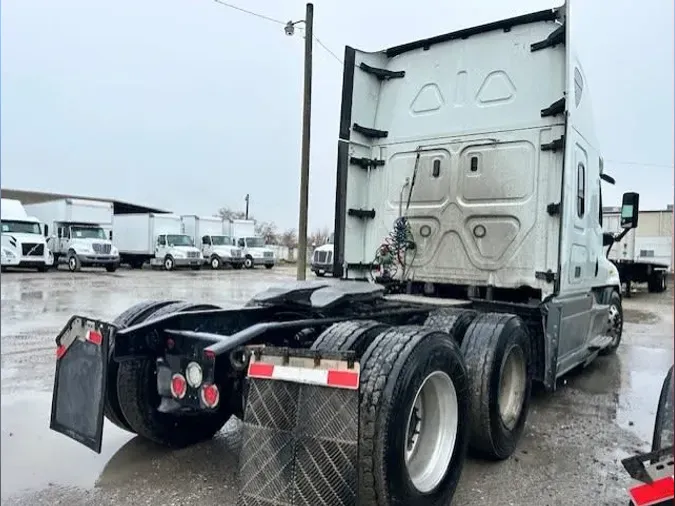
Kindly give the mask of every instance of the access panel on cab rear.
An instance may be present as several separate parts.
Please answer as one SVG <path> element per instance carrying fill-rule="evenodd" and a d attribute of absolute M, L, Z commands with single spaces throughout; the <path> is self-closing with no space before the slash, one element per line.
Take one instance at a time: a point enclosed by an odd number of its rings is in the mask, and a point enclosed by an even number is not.
<path fill-rule="evenodd" d="M 554 288 L 540 273 L 558 271 L 559 217 L 549 205 L 560 202 L 563 151 L 558 144 L 564 133 L 565 45 L 552 43 L 560 26 L 557 11 L 549 10 L 373 53 L 346 48 L 338 161 L 335 236 L 335 270 L 347 277 L 361 277 L 399 215 L 408 216 L 416 247 L 411 277 L 418 281 L 515 287 L 527 285 L 549 292 Z"/>

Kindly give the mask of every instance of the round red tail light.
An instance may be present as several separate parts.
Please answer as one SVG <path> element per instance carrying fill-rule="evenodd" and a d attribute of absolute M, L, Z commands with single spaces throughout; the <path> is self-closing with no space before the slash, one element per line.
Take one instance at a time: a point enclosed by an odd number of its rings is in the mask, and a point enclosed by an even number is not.
<path fill-rule="evenodd" d="M 216 385 L 210 384 L 204 384 L 201 390 L 201 397 L 203 404 L 209 408 L 213 408 L 217 406 L 219 401 L 219 391 Z"/>
<path fill-rule="evenodd" d="M 172 376 L 171 381 L 171 393 L 173 397 L 177 399 L 181 399 L 185 396 L 187 389 L 187 383 L 185 377 L 182 375 L 177 373 Z"/>

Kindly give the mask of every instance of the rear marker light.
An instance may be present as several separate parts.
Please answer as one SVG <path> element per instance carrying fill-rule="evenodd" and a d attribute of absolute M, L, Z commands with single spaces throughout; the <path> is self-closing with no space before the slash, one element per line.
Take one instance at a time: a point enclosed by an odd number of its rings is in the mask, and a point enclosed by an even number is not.
<path fill-rule="evenodd" d="M 181 399 L 185 396 L 187 389 L 187 383 L 185 377 L 182 375 L 177 373 L 172 376 L 171 381 L 171 393 L 173 397 L 177 399 Z"/>
<path fill-rule="evenodd" d="M 201 399 L 205 406 L 212 408 L 217 407 L 219 400 L 219 391 L 216 385 L 210 384 L 204 384 L 201 390 Z"/>
<path fill-rule="evenodd" d="M 89 330 L 87 333 L 86 339 L 92 343 L 96 345 L 101 345 L 103 338 L 101 333 L 97 331 L 93 330 Z"/>
<path fill-rule="evenodd" d="M 664 501 L 673 498 L 675 494 L 674 489 L 674 478 L 670 476 L 653 481 L 651 484 L 644 484 L 638 485 L 629 490 L 633 505 L 638 506 L 649 506 L 661 504 Z"/>
<path fill-rule="evenodd" d="M 207 360 L 214 361 L 216 357 L 215 352 L 207 349 L 208 350 L 204 350 L 204 358 Z"/>
<path fill-rule="evenodd" d="M 66 347 L 62 345 L 57 346 L 56 355 L 57 360 L 62 358 L 65 355 L 66 351 Z"/>

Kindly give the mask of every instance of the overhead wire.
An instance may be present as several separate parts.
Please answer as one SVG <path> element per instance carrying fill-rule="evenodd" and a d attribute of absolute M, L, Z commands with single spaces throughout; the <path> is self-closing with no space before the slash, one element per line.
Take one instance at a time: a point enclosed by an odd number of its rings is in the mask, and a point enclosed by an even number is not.
<path fill-rule="evenodd" d="M 270 16 L 242 8 L 238 6 L 222 0 L 214 0 L 215 3 L 264 20 L 280 25 L 286 26 L 289 22 L 274 18 Z M 342 59 L 338 56 L 314 34 L 313 38 L 322 49 L 324 50 L 337 61 L 341 64 L 343 63 Z M 298 30 L 301 30 L 300 26 Z"/>

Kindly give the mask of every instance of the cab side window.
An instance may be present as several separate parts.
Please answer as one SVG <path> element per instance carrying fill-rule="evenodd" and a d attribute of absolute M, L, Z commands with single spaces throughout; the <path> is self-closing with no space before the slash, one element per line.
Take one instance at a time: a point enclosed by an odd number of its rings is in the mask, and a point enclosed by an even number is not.
<path fill-rule="evenodd" d="M 160 246 L 165 246 L 166 244 L 166 237 L 162 235 L 161 234 L 158 238 L 157 243 Z"/>
<path fill-rule="evenodd" d="M 585 167 L 583 163 L 579 162 L 577 169 L 577 214 L 579 218 L 583 218 L 585 214 L 585 204 L 586 188 Z"/>
<path fill-rule="evenodd" d="M 211 240 L 209 236 L 203 236 L 202 239 L 202 244 L 205 245 L 211 245 Z"/>
<path fill-rule="evenodd" d="M 238 240 L 238 246 L 241 247 L 245 247 L 245 240 L 243 238 Z"/>

